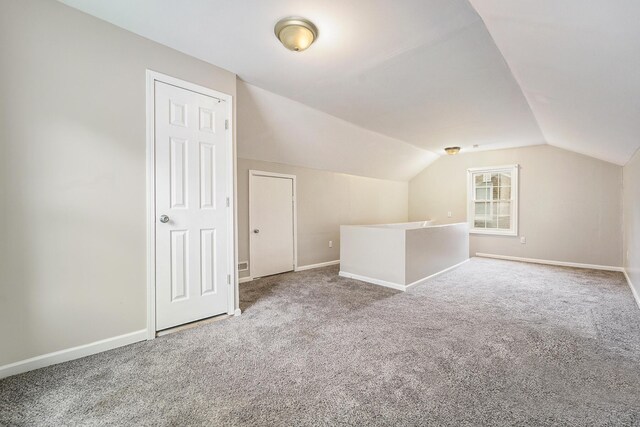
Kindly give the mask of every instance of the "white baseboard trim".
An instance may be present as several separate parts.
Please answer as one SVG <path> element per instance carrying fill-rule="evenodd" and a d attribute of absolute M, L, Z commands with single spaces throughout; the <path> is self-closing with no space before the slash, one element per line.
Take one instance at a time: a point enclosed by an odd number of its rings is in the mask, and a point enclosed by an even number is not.
<path fill-rule="evenodd" d="M 396 283 L 373 278 L 359 275 L 343 271 L 339 271 L 339 275 L 342 277 L 350 278 L 394 289 L 396 290 L 405 291 L 410 288 L 425 283 L 430 279 L 456 268 L 470 261 L 467 258 L 466 260 L 428 276 L 406 285 Z"/>
<path fill-rule="evenodd" d="M 623 273 L 630 288 L 633 295 L 635 301 L 639 309 L 640 309 L 640 297 L 636 291 L 627 272 L 624 268 Z"/>
<path fill-rule="evenodd" d="M 622 267 L 578 263 L 568 262 L 548 260 L 527 258 L 511 256 L 481 253 L 474 254 L 478 257 L 498 259 L 531 263 L 578 268 L 601 270 L 611 271 L 624 272 L 624 268 Z"/>
<path fill-rule="evenodd" d="M 297 267 L 293 271 L 298 272 L 312 269 L 319 268 L 338 264 L 341 262 L 337 260 L 332 261 Z M 249 282 L 255 279 L 252 276 L 239 278 L 238 282 L 239 284 Z"/>
<path fill-rule="evenodd" d="M 406 288 L 408 288 L 422 284 L 432 278 L 440 275 L 456 268 L 470 261 L 470 259 L 469 258 L 459 263 L 438 272 L 414 282 L 407 285 L 406 284 Z"/>
<path fill-rule="evenodd" d="M 50 353 L 20 361 L 5 365 L 0 367 L 0 378 L 3 378 L 52 365 L 84 357 L 141 341 L 147 340 L 147 329 L 137 331 L 71 348 Z"/>
<path fill-rule="evenodd" d="M 295 270 L 296 272 L 308 270 L 318 268 L 334 265 L 340 264 L 340 260 L 335 260 L 333 261 L 332 261 L 320 263 L 309 265 L 296 267 Z"/>
<path fill-rule="evenodd" d="M 235 316 L 240 316 L 241 314 L 241 310 L 242 309 L 239 308 L 235 309 L 235 310 L 233 314 Z"/>
<path fill-rule="evenodd" d="M 402 291 L 406 291 L 406 286 L 404 285 L 373 278 L 350 273 L 342 271 L 340 271 L 339 276 L 353 279 L 365 282 L 382 286 Z"/>

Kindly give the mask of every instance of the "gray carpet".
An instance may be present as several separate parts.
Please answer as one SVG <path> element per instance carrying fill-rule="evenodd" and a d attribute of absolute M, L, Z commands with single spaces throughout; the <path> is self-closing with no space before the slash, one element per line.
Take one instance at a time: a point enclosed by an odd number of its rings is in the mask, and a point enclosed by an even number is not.
<path fill-rule="evenodd" d="M 621 274 L 482 259 L 475 259 L 404 294 L 337 276 L 337 268 L 332 267 L 276 276 L 241 285 L 242 316 L 214 323 L 112 351 L 5 379 L 0 382 L 0 425 L 357 425 L 640 425 L 640 312 Z"/>

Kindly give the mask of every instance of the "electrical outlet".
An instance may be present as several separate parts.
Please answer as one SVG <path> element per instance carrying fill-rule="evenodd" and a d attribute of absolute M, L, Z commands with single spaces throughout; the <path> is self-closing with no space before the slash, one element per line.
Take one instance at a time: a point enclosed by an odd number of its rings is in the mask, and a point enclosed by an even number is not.
<path fill-rule="evenodd" d="M 452 212 L 450 211 L 448 211 L 447 215 L 450 219 L 452 216 Z"/>
<path fill-rule="evenodd" d="M 526 244 L 526 237 L 522 236 L 520 239 L 520 243 L 522 244 Z"/>
<path fill-rule="evenodd" d="M 330 240 L 329 243 L 329 248 L 332 248 L 333 246 L 333 241 Z"/>

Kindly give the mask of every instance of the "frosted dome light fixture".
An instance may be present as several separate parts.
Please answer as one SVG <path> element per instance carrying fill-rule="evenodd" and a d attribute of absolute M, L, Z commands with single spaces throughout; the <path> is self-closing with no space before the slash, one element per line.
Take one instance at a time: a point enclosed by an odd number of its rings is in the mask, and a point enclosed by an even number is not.
<path fill-rule="evenodd" d="M 274 31 L 276 36 L 285 47 L 291 51 L 300 52 L 305 50 L 314 42 L 317 37 L 318 32 L 316 26 L 308 20 L 300 17 L 290 17 L 280 20 L 275 26 Z"/>

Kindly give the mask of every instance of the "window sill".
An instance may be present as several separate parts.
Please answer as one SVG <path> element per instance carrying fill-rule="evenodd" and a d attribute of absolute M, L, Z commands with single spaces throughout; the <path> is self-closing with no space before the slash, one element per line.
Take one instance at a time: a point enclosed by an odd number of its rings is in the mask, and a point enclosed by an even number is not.
<path fill-rule="evenodd" d="M 489 235 L 504 236 L 517 237 L 519 234 L 515 231 L 509 230 L 501 231 L 485 230 L 471 229 L 469 232 L 470 234 Z"/>

